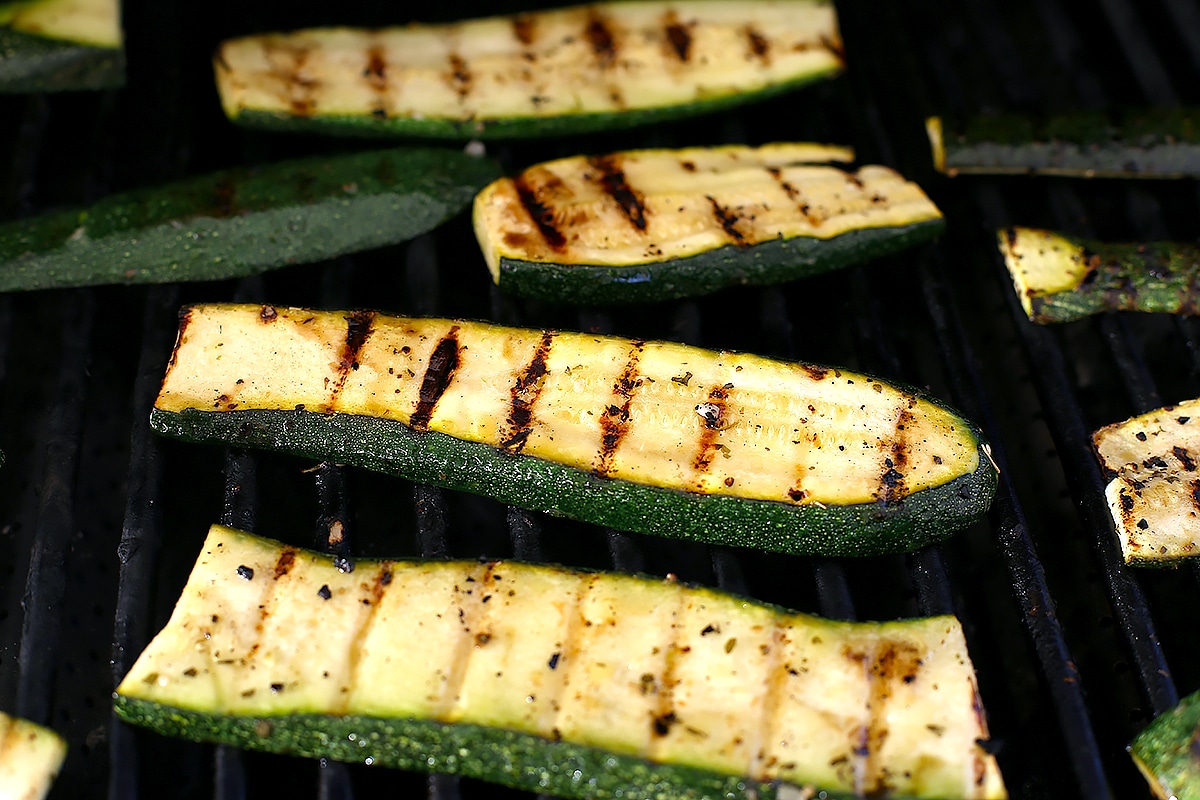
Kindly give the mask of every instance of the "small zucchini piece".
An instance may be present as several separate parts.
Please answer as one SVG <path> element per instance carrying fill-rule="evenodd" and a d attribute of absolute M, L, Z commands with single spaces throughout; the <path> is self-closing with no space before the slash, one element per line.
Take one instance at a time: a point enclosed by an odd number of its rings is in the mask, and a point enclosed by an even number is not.
<path fill-rule="evenodd" d="M 53 731 L 29 721 L 0 712 L 0 797 L 10 800 L 39 800 L 46 796 L 59 772 L 67 752 L 66 742 Z"/>
<path fill-rule="evenodd" d="M 214 525 L 169 622 L 140 656 L 114 695 L 119 717 L 170 735 L 296 755 L 471 776 L 528 790 L 578 798 L 799 798 L 812 797 L 1001 798 L 1007 796 L 996 762 L 985 748 L 988 732 L 961 626 L 953 616 L 876 623 L 829 621 L 670 580 L 508 562 L 356 560 L 352 572 L 334 566 L 333 558 Z"/>
<path fill-rule="evenodd" d="M 401 242 L 436 227 L 465 208 L 479 188 L 499 174 L 494 162 L 449 149 L 394 149 L 301 159 L 195 177 L 164 186 L 110 196 L 87 209 L 71 210 L 0 224 L 0 292 L 112 283 L 123 284 L 226 279 Z"/>
<path fill-rule="evenodd" d="M 1179 242 L 1111 243 L 1073 237 L 1049 230 L 1016 227 L 999 230 L 997 237 L 998 245 L 1023 307 L 1030 320 L 1039 323 L 1067 322 L 1107 311 L 1135 311 L 1194 315 L 1200 312 L 1200 245 Z"/>
<path fill-rule="evenodd" d="M 1093 434 L 1093 444 L 1108 481 L 1105 494 L 1126 563 L 1138 566 L 1170 566 L 1181 560 L 1200 555 L 1200 428 L 1200 398 L 1165 407 L 1100 429 Z"/>
<path fill-rule="evenodd" d="M 174 353 L 150 419 L 155 430 L 186 439 L 272 449 L 345 463 L 499 498 L 504 502 L 627 530 L 795 553 L 861 555 L 914 550 L 967 526 L 987 511 L 997 476 L 978 430 L 930 398 L 853 372 L 665 343 L 584 334 L 509 328 L 474 322 L 390 317 L 367 311 L 327 312 L 269 306 L 207 305 L 185 309 Z"/>
<path fill-rule="evenodd" d="M 1200 691 L 1186 697 L 1173 707 L 1157 717 L 1135 737 L 1129 749 L 1130 756 L 1147 781 L 1155 797 L 1165 800 L 1200 800 L 1200 751 L 1197 746 L 1200 735 Z"/>
<path fill-rule="evenodd" d="M 732 5 L 718 0 L 613 2 L 436 25 L 420 24 L 374 30 L 331 28 L 244 37 L 223 43 L 214 57 L 216 80 L 226 114 L 237 123 L 260 127 L 351 135 L 474 138 L 548 136 L 625 127 L 721 109 L 773 95 L 841 72 L 843 59 L 834 6 L 830 0 L 747 0 Z"/>
<path fill-rule="evenodd" d="M 832 164 L 854 160 L 848 147 L 790 143 L 769 145 L 632 151 L 599 156 L 566 158 L 533 166 L 514 178 L 503 178 L 486 187 L 474 200 L 474 228 L 495 283 L 517 294 L 585 304 L 662 300 L 709 293 L 731 285 L 778 283 L 866 261 L 932 238 L 944 228 L 943 216 L 920 188 L 884 166 L 866 166 L 851 172 Z"/>
<path fill-rule="evenodd" d="M 113 88 L 124 83 L 123 38 L 118 0 L 10 0 L 0 3 L 0 92 L 34 92 Z"/>
<path fill-rule="evenodd" d="M 1200 108 L 1177 107 L 1074 112 L 1042 118 L 1011 114 L 983 115 L 965 120 L 946 120 L 935 116 L 925 120 L 935 168 L 948 175 L 969 174 L 1035 174 L 1090 178 L 1200 178 Z"/>

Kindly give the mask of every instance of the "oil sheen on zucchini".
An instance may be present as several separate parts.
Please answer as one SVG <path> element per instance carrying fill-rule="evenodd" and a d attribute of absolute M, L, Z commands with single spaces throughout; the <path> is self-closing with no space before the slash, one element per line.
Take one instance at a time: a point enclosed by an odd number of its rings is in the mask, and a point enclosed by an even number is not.
<path fill-rule="evenodd" d="M 100 284 L 212 280 L 243 276 L 293 264 L 315 262 L 346 253 L 399 243 L 434 228 L 465 208 L 479 188 L 495 177 L 499 169 L 492 161 L 449 149 L 396 149 L 288 161 L 191 178 L 172 184 L 110 196 L 87 209 L 66 211 L 0 224 L 0 291 Z"/>
<path fill-rule="evenodd" d="M 1108 482 L 1105 494 L 1126 563 L 1141 566 L 1170 566 L 1181 560 L 1200 556 L 1200 422 L 1200 398 L 1165 407 L 1100 429 L 1093 434 L 1093 443 Z"/>
<path fill-rule="evenodd" d="M 843 60 L 834 6 L 829 0 L 745 0 L 734 5 L 717 0 L 677 0 L 673 2 L 615 2 L 434 25 L 419 24 L 375 30 L 332 28 L 253 36 L 224 42 L 215 55 L 216 79 L 225 111 L 233 121 L 256 126 L 355 135 L 407 135 L 461 138 L 551 135 L 622 127 L 716 110 L 784 91 L 841 72 Z"/>
<path fill-rule="evenodd" d="M 7 800 L 39 800 L 46 796 L 65 759 L 67 748 L 65 741 L 55 732 L 27 720 L 0 713 L 0 798 Z"/>
<path fill-rule="evenodd" d="M 669 580 L 506 562 L 420 562 L 357 560 L 352 571 L 336 568 L 332 558 L 214 525 L 172 617 L 119 685 L 114 702 L 121 718 L 169 734 L 291 754 L 458 774 L 567 797 L 810 798 L 825 790 L 839 797 L 1002 798 L 1006 793 L 995 760 L 985 749 L 988 734 L 962 629 L 953 616 L 875 623 L 829 621 Z"/>
<path fill-rule="evenodd" d="M 118 0 L 10 0 L 0 3 L 0 92 L 31 92 L 110 88 L 121 85 L 124 79 L 123 39 Z"/>
<path fill-rule="evenodd" d="M 854 372 L 674 344 L 577 333 L 508 328 L 473 322 L 390 317 L 366 311 L 326 312 L 268 306 L 210 305 L 185 309 L 175 350 L 150 421 L 155 430 L 186 439 L 267 448 L 346 463 L 499 498 L 503 502 L 626 530 L 796 553 L 860 555 L 914 550 L 970 524 L 987 511 L 997 477 L 978 430 L 933 400 Z"/>
<path fill-rule="evenodd" d="M 997 237 L 998 245 L 1023 307 L 1030 320 L 1040 323 L 1066 322 L 1108 311 L 1135 311 L 1195 315 L 1200 313 L 1200 245 L 1183 242 L 1112 243 L 1073 237 L 1053 231 L 1017 227 L 999 230 Z"/>
<path fill-rule="evenodd" d="M 601 156 L 566 158 L 533 166 L 516 177 L 497 180 L 477 196 L 474 207 L 475 231 L 494 281 L 513 293 L 586 304 L 660 300 L 708 293 L 730 285 L 776 283 L 863 262 L 932 238 L 943 229 L 942 215 L 920 188 L 884 166 L 866 166 L 853 172 L 830 163 L 852 161 L 853 153 L 845 147 L 786 143 L 753 148 L 744 146 L 632 151 Z"/>

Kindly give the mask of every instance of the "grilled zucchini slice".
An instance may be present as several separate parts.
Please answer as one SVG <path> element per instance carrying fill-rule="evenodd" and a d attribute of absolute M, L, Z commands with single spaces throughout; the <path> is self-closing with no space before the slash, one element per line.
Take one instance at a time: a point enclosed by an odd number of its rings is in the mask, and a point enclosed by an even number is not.
<path fill-rule="evenodd" d="M 995 760 L 984 748 L 988 734 L 962 629 L 954 616 L 876 623 L 833 622 L 672 581 L 517 563 L 356 561 L 352 572 L 337 569 L 330 557 L 214 526 L 171 618 L 119 685 L 114 702 L 121 718 L 169 734 L 297 755 L 467 775 L 525 789 L 581 798 L 648 797 L 803 798 L 827 791 L 841 795 L 921 798 L 1002 798 L 1006 794 Z"/>
<path fill-rule="evenodd" d="M 513 293 L 585 304 L 662 300 L 709 293 L 730 285 L 778 283 L 864 261 L 931 239 L 943 229 L 942 215 L 920 188 L 884 166 L 868 166 L 851 172 L 830 163 L 852 161 L 850 149 L 825 145 L 785 143 L 754 148 L 742 146 L 632 151 L 594 157 L 573 157 L 536 165 L 516 177 L 497 180 L 477 196 L 474 207 L 475 231 L 495 283 Z"/>
<path fill-rule="evenodd" d="M 121 85 L 124 80 L 123 38 L 118 0 L 12 0 L 0 3 L 0 92 L 22 92 L 109 88 Z"/>
<path fill-rule="evenodd" d="M 23 290 L 111 283 L 136 283 L 226 279 L 401 242 L 434 228 L 465 208 L 478 190 L 500 172 L 495 162 L 449 149 L 395 149 L 308 158 L 210 174 L 167 185 L 110 196 L 88 209 L 63 211 L 0 225 L 0 290 Z"/>
<path fill-rule="evenodd" d="M 1184 698 L 1176 705 L 1156 718 L 1136 736 L 1129 749 L 1132 759 L 1147 780 L 1155 796 L 1175 800 L 1200 800 L 1200 755 L 1197 751 L 1197 738 L 1200 733 L 1200 691 Z"/>
<path fill-rule="evenodd" d="M 978 430 L 935 401 L 850 371 L 671 344 L 575 333 L 508 328 L 466 321 L 390 317 L 366 311 L 326 312 L 268 306 L 213 305 L 185 309 L 175 350 L 150 419 L 155 430 L 182 438 L 272 449 L 366 467 L 625 530 L 797 553 L 861 555 L 912 550 L 943 538 L 981 517 L 990 503 L 997 476 Z"/>
<path fill-rule="evenodd" d="M 1126 563 L 1141 566 L 1165 566 L 1200 555 L 1200 469 L 1200 398 L 1163 408 L 1100 429 L 1093 434 L 1093 443 L 1108 481 L 1105 493 Z"/>
<path fill-rule="evenodd" d="M 1108 311 L 1135 311 L 1194 315 L 1200 312 L 1200 246 L 1182 242 L 1110 243 L 1074 237 L 1053 231 L 1016 227 L 999 230 L 997 238 L 999 248 L 1023 308 L 1031 321 L 1042 323 L 1066 322 Z"/>
<path fill-rule="evenodd" d="M 67 750 L 66 742 L 55 732 L 29 721 L 0 712 L 0 796 L 9 800 L 38 800 L 46 796 L 64 761 Z"/>
<path fill-rule="evenodd" d="M 624 127 L 720 109 L 777 93 L 839 73 L 843 62 L 834 6 L 830 0 L 749 0 L 732 5 L 718 0 L 677 0 L 673 2 L 616 2 L 435 25 L 418 25 L 372 30 L 333 28 L 254 36 L 224 42 L 215 56 L 216 80 L 229 119 L 246 125 L 337 134 L 469 138 L 550 135 Z"/>

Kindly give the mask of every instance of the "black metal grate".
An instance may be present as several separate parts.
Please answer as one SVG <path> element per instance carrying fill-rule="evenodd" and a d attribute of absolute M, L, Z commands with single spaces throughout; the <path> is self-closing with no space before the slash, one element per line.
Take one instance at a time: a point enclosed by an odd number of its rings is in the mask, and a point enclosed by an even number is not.
<path fill-rule="evenodd" d="M 378 790 L 439 800 L 519 795 L 465 780 L 287 759 L 163 739 L 114 722 L 108 693 L 171 610 L 209 522 L 221 520 L 307 546 L 341 548 L 345 554 L 512 557 L 679 576 L 835 618 L 886 618 L 953 611 L 964 623 L 1007 783 L 1014 798 L 1149 798 L 1123 747 L 1151 716 L 1200 685 L 1193 609 L 1200 569 L 1134 573 L 1121 565 L 1087 437 L 1097 426 L 1200 393 L 1200 322 L 1114 315 L 1048 330 L 1026 323 L 993 251 L 992 228 L 1024 222 L 1117 238 L 1200 237 L 1200 193 L 1195 182 L 1091 184 L 1049 179 L 940 179 L 932 174 L 920 121 L 928 112 L 1015 108 L 1044 112 L 1071 105 L 1200 103 L 1200 7 L 1195 0 L 1103 0 L 1086 9 L 1056 0 L 918 0 L 902 4 L 839 3 L 851 69 L 843 79 L 734 114 L 616 134 L 491 148 L 509 167 L 568 153 L 638 146 L 805 139 L 851 142 L 863 159 L 891 164 L 925 185 L 948 216 L 949 232 L 938 245 L 854 270 L 781 287 L 743 290 L 645 308 L 576 310 L 507 298 L 490 286 L 464 219 L 407 245 L 242 281 L 152 288 L 109 288 L 0 297 L 0 444 L 7 456 L 0 480 L 0 706 L 50 724 L 68 736 L 73 749 L 53 796 L 254 798 L 289 790 L 297 797 L 346 798 Z M 152 437 L 144 424 L 173 340 L 176 309 L 185 302 L 233 299 L 287 304 L 377 308 L 662 338 L 858 368 L 925 387 L 955 403 L 989 432 L 1003 477 L 989 520 L 940 546 L 910 555 L 850 561 L 780 557 L 638 536 L 542 516 L 477 497 L 302 460 L 191 447 Z M 306 137 L 280 137 L 235 130 L 220 117 L 206 64 L 215 41 L 241 32 L 332 22 L 327 6 L 263 2 L 246 9 L 221 2 L 189 17 L 180 3 L 126 3 L 129 85 L 122 91 L 90 95 L 0 97 L 0 217 L 9 218 L 218 167 L 354 145 Z M 348 24 L 389 22 L 390 4 L 375 2 L 337 11 Z M 457 4 L 442 16 L 477 13 Z"/>

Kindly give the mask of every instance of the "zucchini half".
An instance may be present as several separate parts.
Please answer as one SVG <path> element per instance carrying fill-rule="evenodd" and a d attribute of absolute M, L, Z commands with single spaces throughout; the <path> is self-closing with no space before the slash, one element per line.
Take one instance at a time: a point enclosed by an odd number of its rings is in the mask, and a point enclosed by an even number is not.
<path fill-rule="evenodd" d="M 1162 408 L 1100 429 L 1093 434 L 1093 443 L 1108 481 L 1105 494 L 1126 563 L 1141 566 L 1170 566 L 1183 559 L 1200 557 L 1200 429 L 1200 398 Z"/>
<path fill-rule="evenodd" d="M 566 158 L 533 166 L 514 178 L 499 179 L 480 192 L 474 203 L 474 228 L 495 283 L 513 293 L 583 304 L 662 300 L 709 293 L 731 285 L 778 283 L 870 260 L 934 237 L 944 228 L 943 216 L 920 188 L 884 166 L 866 166 L 853 172 L 832 164 L 854 160 L 848 147 L 788 143 L 771 145 L 631 151 L 600 156 Z"/>
<path fill-rule="evenodd" d="M 473 322 L 390 317 L 367 311 L 327 312 L 269 306 L 211 305 L 184 309 L 178 340 L 150 421 L 155 430 L 186 439 L 271 449 L 358 466 L 498 498 L 503 502 L 631 531 L 795 553 L 861 555 L 915 550 L 967 526 L 987 511 L 997 476 L 978 430 L 935 401 L 854 372 L 666 343 L 583 334 L 508 328 Z"/>
<path fill-rule="evenodd" d="M 31 92 L 113 88 L 124 84 L 123 34 L 121 29 L 119 0 L 9 0 L 0 4 L 0 92 Z"/>
<path fill-rule="evenodd" d="M 1067 322 L 1107 311 L 1135 311 L 1195 315 L 1200 313 L 1200 245 L 1179 242 L 1111 243 L 1073 237 L 1053 231 L 1016 227 L 999 230 L 997 236 L 998 246 L 1023 307 L 1030 320 L 1039 323 Z"/>
<path fill-rule="evenodd" d="M 1157 717 L 1135 737 L 1129 749 L 1130 756 L 1147 781 L 1155 797 L 1176 800 L 1200 800 L 1200 754 L 1197 750 L 1197 740 L 1200 735 L 1200 692 L 1185 697 L 1176 705 Z"/>
<path fill-rule="evenodd" d="M 954 616 L 876 623 L 828 621 L 669 580 L 516 563 L 356 561 L 352 572 L 337 568 L 331 558 L 214 525 L 172 616 L 117 688 L 115 707 L 122 719 L 169 734 L 303 756 L 467 775 L 534 791 L 579 798 L 772 798 L 837 797 L 1005 798 L 997 762 L 984 748 L 988 734 L 963 633 Z"/>
<path fill-rule="evenodd" d="M 464 209 L 478 189 L 499 174 L 496 163 L 451 149 L 391 149 L 284 161 L 260 167 L 219 172 L 166 185 L 110 196 L 89 208 L 57 212 L 0 225 L 0 291 L 117 283 L 122 284 L 226 279 L 401 242 L 432 229 Z"/>
<path fill-rule="evenodd" d="M 935 168 L 948 175 L 969 174 L 1037 174 L 1087 178 L 1179 178 L 1200 177 L 1200 108 L 1177 107 L 1065 113 L 1042 119 L 1014 114 L 984 115 L 966 120 L 946 120 L 932 116 L 925 121 Z"/>
<path fill-rule="evenodd" d="M 830 0 L 746 0 L 733 5 L 717 0 L 677 0 L 673 2 L 615 2 L 434 25 L 419 24 L 374 30 L 332 28 L 253 36 L 224 42 L 215 55 L 216 78 L 224 110 L 234 122 L 260 127 L 354 135 L 489 138 L 553 135 L 625 127 L 720 109 L 779 93 L 842 71 L 843 59 L 834 6 Z"/>
<path fill-rule="evenodd" d="M 0 797 L 10 800 L 39 800 L 47 795 L 62 766 L 67 750 L 66 742 L 53 731 L 29 721 L 0 712 Z"/>

